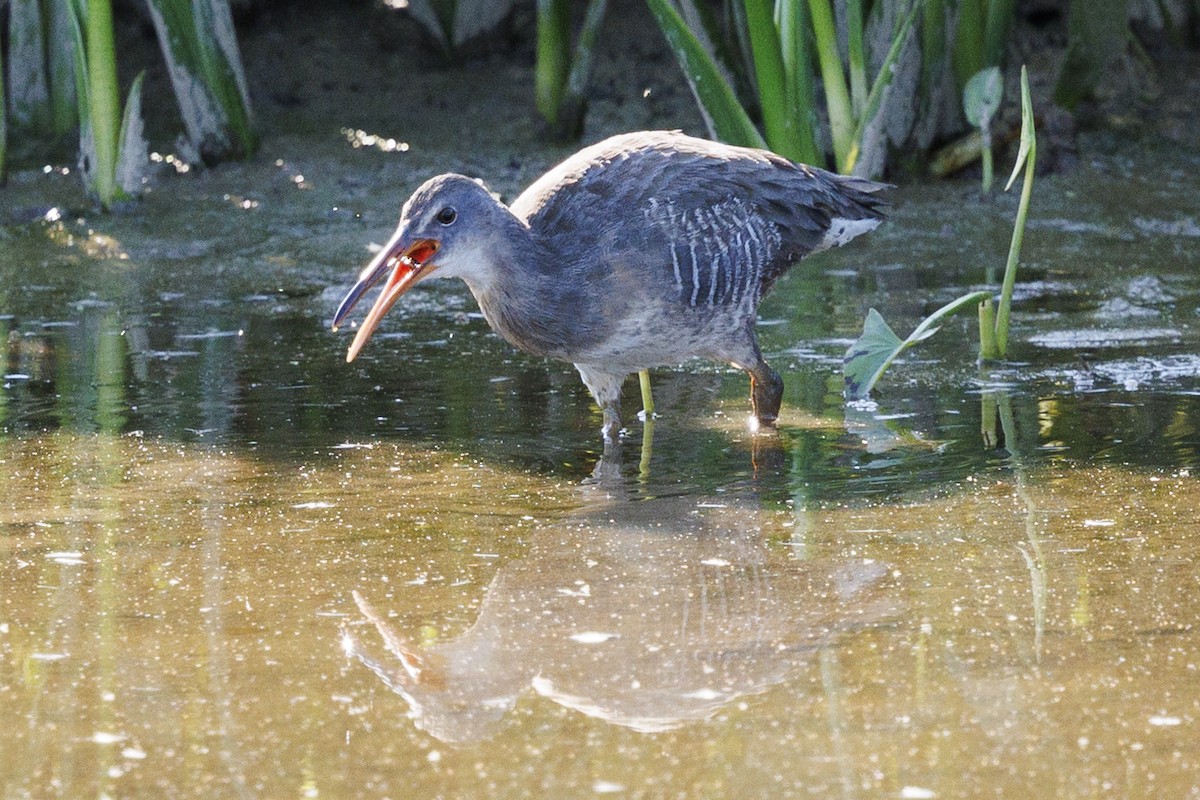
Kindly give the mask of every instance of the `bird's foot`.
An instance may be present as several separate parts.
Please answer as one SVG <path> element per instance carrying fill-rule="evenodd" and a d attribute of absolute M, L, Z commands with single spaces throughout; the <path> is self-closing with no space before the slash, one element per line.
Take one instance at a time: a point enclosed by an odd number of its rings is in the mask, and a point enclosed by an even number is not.
<path fill-rule="evenodd" d="M 762 381 L 752 376 L 751 385 L 751 398 L 753 417 L 759 426 L 766 426 L 773 427 L 777 420 L 781 406 L 784 386 L 782 378 L 773 370 L 767 367 L 767 374 Z"/>

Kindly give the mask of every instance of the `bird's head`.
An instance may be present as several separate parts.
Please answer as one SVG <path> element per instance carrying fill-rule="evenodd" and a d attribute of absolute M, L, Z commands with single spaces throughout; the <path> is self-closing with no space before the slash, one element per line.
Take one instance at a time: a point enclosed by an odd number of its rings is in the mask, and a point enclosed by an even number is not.
<path fill-rule="evenodd" d="M 389 310 L 409 288 L 428 277 L 460 277 L 473 284 L 486 280 L 492 236 L 499 232 L 490 224 L 498 212 L 508 213 L 501 203 L 478 181 L 460 175 L 446 174 L 431 179 L 417 189 L 403 207 L 397 229 L 388 242 L 362 271 L 336 312 L 332 325 L 336 331 L 365 292 L 387 275 L 384 288 L 361 325 L 347 355 L 348 362 L 355 358 Z"/>

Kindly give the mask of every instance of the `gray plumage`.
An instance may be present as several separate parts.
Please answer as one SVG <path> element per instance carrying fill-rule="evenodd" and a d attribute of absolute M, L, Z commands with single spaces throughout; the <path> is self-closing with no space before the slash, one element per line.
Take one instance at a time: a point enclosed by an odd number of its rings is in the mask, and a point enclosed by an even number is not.
<path fill-rule="evenodd" d="M 414 242 L 431 242 L 436 254 L 418 266 L 412 282 L 431 276 L 460 277 L 468 284 L 490 326 L 523 351 L 573 362 L 604 413 L 605 437 L 617 435 L 620 386 L 631 372 L 697 357 L 736 365 L 750 374 L 755 417 L 768 425 L 778 416 L 783 381 L 762 359 L 754 332 L 757 308 L 766 290 L 797 261 L 808 254 L 843 244 L 882 221 L 879 184 L 794 163 L 769 152 L 730 146 L 668 132 L 640 132 L 613 137 L 576 153 L 541 177 L 507 208 L 476 181 L 457 175 L 440 175 L 422 185 L 404 206 L 398 231 L 389 247 L 394 256 L 411 251 Z M 363 290 L 357 285 L 334 320 L 338 323 Z"/>

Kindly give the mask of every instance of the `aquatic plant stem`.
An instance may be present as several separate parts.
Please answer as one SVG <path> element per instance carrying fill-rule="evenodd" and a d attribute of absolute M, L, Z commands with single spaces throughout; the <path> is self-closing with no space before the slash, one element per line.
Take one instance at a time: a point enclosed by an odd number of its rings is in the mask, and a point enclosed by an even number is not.
<path fill-rule="evenodd" d="M 649 421 L 654 413 L 654 404 L 651 389 L 650 375 L 648 370 L 643 369 L 638 373 L 643 405 L 643 409 L 646 420 Z"/>
<path fill-rule="evenodd" d="M 997 358 L 996 331 L 996 320 L 995 309 L 991 296 L 979 303 L 978 309 L 980 341 L 980 360 L 993 360 Z"/>
<path fill-rule="evenodd" d="M 1032 191 L 1036 162 L 1036 135 L 1027 72 L 1023 65 L 1021 75 L 1022 105 L 1022 124 L 1021 145 L 1016 167 L 1006 187 L 1010 188 L 1017 171 L 1024 167 L 1024 180 L 1005 270 L 996 318 L 996 350 L 998 358 L 1007 358 L 1012 296 Z"/>
<path fill-rule="evenodd" d="M 86 66 L 89 85 L 90 116 L 96 162 L 93 166 L 93 188 L 105 210 L 110 207 L 117 194 L 115 175 L 118 152 L 118 141 L 121 112 L 119 104 L 111 0 L 89 0 L 87 4 L 86 31 Z"/>

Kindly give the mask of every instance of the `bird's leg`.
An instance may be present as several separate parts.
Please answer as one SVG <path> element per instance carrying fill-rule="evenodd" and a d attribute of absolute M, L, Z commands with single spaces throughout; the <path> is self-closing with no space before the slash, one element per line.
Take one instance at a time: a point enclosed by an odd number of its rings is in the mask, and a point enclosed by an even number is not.
<path fill-rule="evenodd" d="M 784 384 L 779 374 L 760 357 L 757 362 L 746 369 L 751 381 L 751 401 L 754 416 L 761 425 L 773 426 L 777 420 L 782 400 Z"/>
<path fill-rule="evenodd" d="M 612 402 L 601 406 L 603 418 L 602 426 L 601 430 L 602 436 L 606 443 L 616 443 L 619 439 L 621 425 L 619 403 L 619 398 Z"/>
<path fill-rule="evenodd" d="M 603 419 L 601 432 L 606 444 L 618 442 L 621 428 L 620 411 L 620 400 L 621 388 L 627 374 L 607 372 L 589 365 L 575 364 L 585 385 L 589 390 L 602 411 Z"/>

